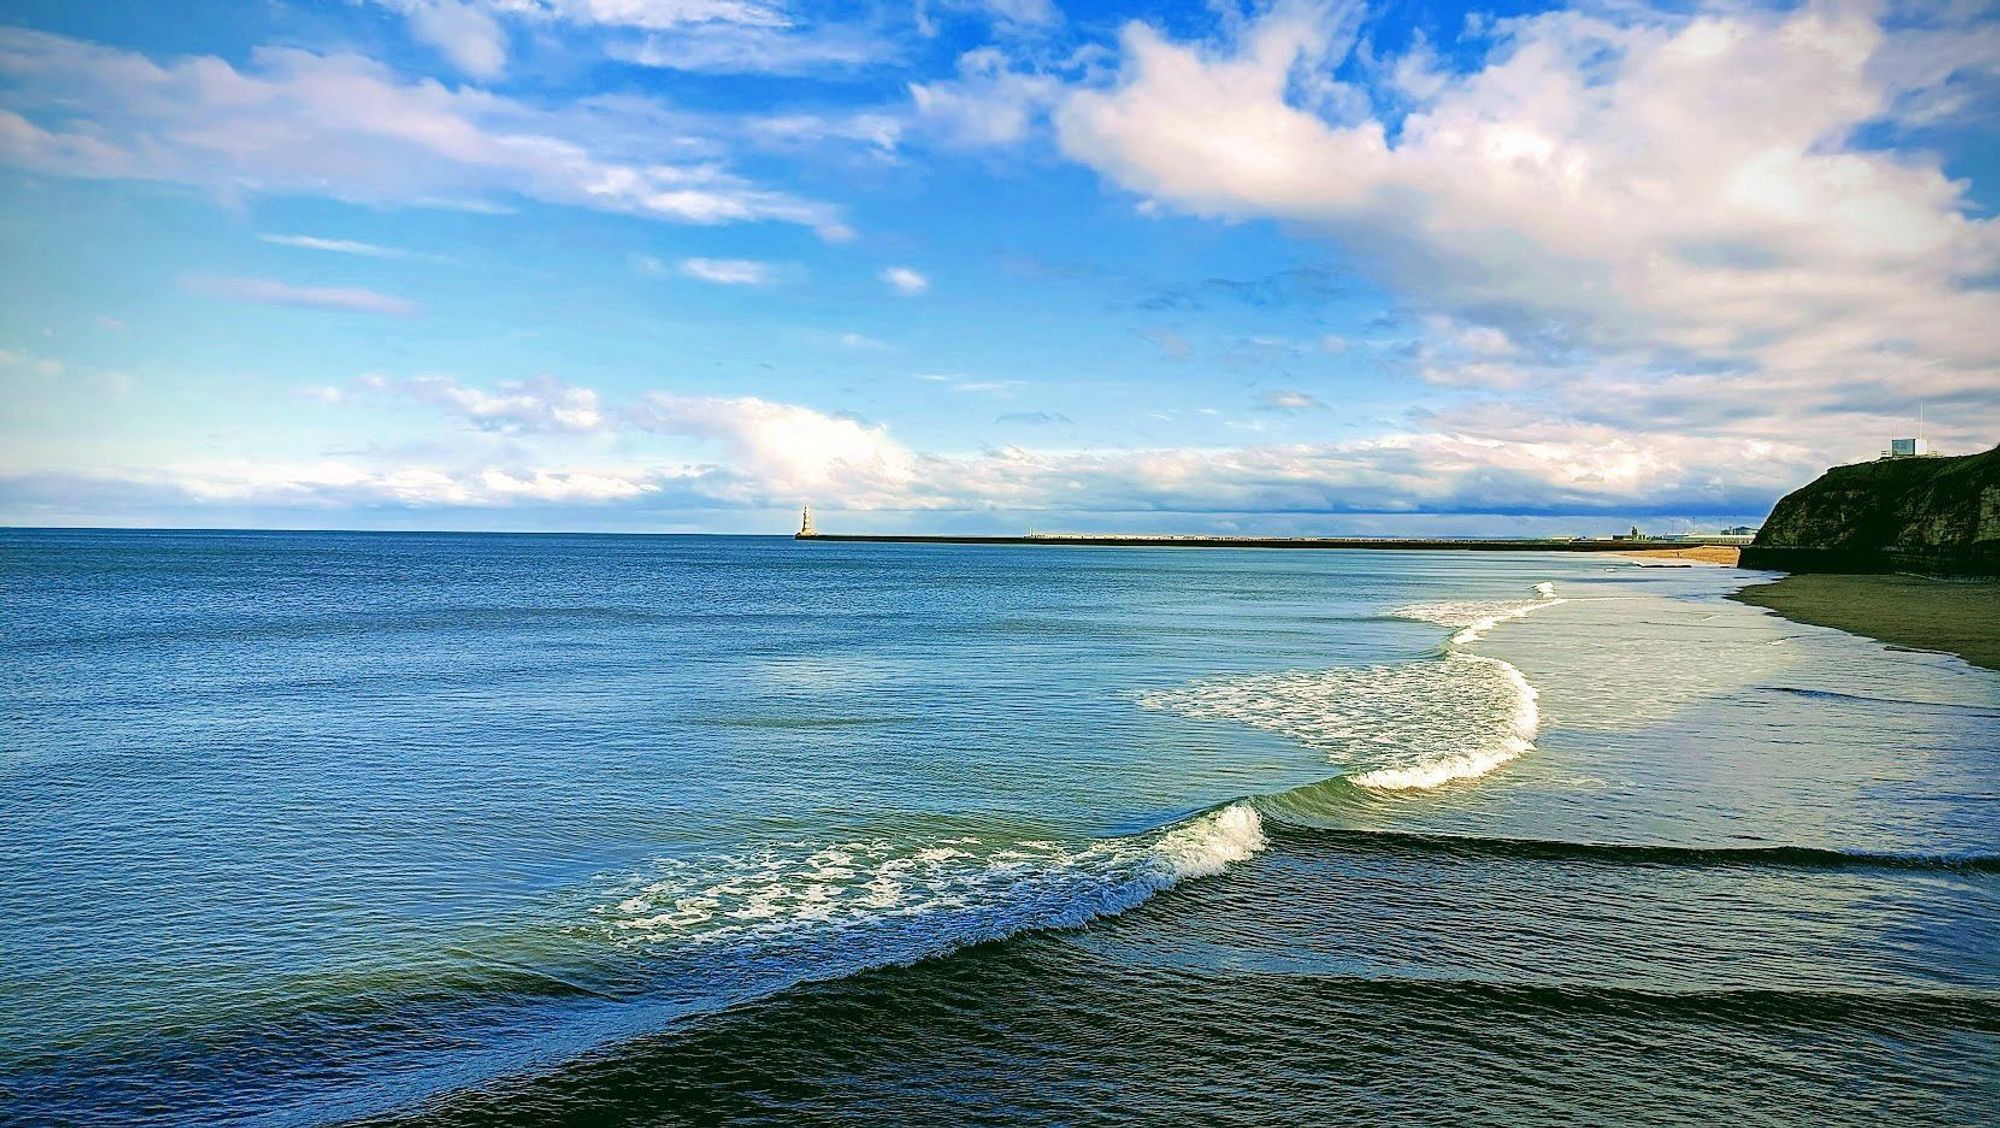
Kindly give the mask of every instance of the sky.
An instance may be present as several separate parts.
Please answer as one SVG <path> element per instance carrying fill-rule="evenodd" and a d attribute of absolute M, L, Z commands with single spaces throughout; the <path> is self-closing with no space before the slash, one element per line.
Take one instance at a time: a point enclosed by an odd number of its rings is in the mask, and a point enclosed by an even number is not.
<path fill-rule="evenodd" d="M 810 3 L 787 0 L 0 0 L 0 525 L 785 532 L 810 503 L 822 531 L 1107 531 L 1495 535 L 1707 530 L 1760 520 L 1783 492 L 1917 432 L 1950 454 L 2000 442 L 2000 15 L 1993 3 L 1448 3 L 1105 4 L 1031 0 Z"/>

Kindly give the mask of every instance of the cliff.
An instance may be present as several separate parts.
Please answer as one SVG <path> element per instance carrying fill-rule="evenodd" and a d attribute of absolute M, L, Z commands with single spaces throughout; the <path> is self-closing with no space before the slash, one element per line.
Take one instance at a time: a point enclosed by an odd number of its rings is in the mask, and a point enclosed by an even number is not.
<path fill-rule="evenodd" d="M 1837 467 L 1780 500 L 1743 557 L 1743 565 L 1794 571 L 1839 572 L 1932 571 L 1965 574 L 2000 574 L 2000 446 L 1980 454 L 1960 457 L 1888 460 Z"/>

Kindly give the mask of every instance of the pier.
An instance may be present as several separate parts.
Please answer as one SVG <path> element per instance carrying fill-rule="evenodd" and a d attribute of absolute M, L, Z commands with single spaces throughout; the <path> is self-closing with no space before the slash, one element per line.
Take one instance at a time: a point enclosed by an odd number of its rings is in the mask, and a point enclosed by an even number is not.
<path fill-rule="evenodd" d="M 993 545 L 1096 547 L 1132 547 L 1469 551 L 1629 552 L 1653 548 L 1688 547 L 1706 542 L 1700 539 L 1653 540 L 1545 538 L 1539 539 L 1311 537 L 1260 537 L 1193 535 L 1035 534 L 1012 536 L 913 534 L 837 534 L 800 532 L 795 540 L 855 543 Z"/>

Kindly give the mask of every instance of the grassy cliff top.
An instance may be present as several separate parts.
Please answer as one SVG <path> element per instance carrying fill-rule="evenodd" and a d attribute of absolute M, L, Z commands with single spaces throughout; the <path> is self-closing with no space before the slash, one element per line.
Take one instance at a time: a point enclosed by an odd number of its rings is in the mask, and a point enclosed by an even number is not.
<path fill-rule="evenodd" d="M 1755 545 L 1767 547 L 1868 549 L 1891 547 L 1963 548 L 2000 542 L 2000 447 L 1969 456 L 1885 460 L 1836 467 L 1780 500 L 1756 537 Z"/>

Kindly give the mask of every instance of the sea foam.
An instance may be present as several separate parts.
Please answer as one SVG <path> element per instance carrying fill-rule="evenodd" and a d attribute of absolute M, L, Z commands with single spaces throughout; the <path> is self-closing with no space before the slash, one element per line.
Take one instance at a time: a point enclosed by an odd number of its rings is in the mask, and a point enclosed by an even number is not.
<path fill-rule="evenodd" d="M 834 844 L 780 843 L 752 852 L 660 861 L 650 875 L 633 881 L 596 915 L 610 937 L 624 946 L 656 951 L 734 944 L 835 945 L 853 953 L 858 934 L 875 933 L 872 963 L 902 962 L 1032 929 L 1070 926 L 1123 911 L 1184 880 L 1212 876 L 1262 850 L 1266 844 L 1258 811 L 1245 803 L 1236 803 L 1146 834 L 1068 844 L 1046 839 L 967 835 L 914 842 L 867 840 Z"/>
<path fill-rule="evenodd" d="M 1425 789 L 1479 777 L 1530 751 L 1541 723 L 1536 690 L 1509 662 L 1464 651 L 1500 623 L 1564 602 L 1549 583 L 1536 584 L 1534 600 L 1439 602 L 1399 608 L 1397 616 L 1454 628 L 1442 657 L 1432 661 L 1261 674 L 1211 680 L 1140 695 L 1140 705 L 1197 718 L 1225 719 L 1276 733 L 1325 753 L 1330 761 L 1349 769 L 1352 783 L 1377 790 Z"/>

